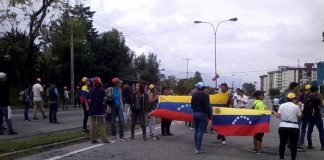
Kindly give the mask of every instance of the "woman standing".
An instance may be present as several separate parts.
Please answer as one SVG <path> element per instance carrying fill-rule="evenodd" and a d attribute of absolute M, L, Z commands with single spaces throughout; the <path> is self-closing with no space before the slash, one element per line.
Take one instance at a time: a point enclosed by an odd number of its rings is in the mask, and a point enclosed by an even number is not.
<path fill-rule="evenodd" d="M 280 139 L 279 151 L 280 155 L 280 160 L 284 160 L 284 155 L 285 149 L 289 139 L 291 154 L 291 160 L 295 160 L 296 159 L 297 151 L 297 146 L 299 135 L 299 130 L 298 119 L 300 119 L 301 115 L 301 110 L 299 106 L 295 104 L 296 95 L 293 93 L 289 93 L 287 96 L 287 102 L 281 105 L 280 106 L 278 112 L 272 111 L 275 116 L 281 120 L 280 122 L 278 131 Z"/>
<path fill-rule="evenodd" d="M 266 92 L 261 91 L 257 91 L 253 94 L 253 98 L 254 96 L 256 100 L 254 101 L 253 106 L 252 108 L 254 109 L 264 111 L 262 110 L 267 110 L 267 106 L 261 101 L 265 98 L 264 93 Z M 264 134 L 265 133 L 256 133 L 254 136 L 253 141 L 254 147 L 253 151 L 257 153 L 258 154 L 262 154 L 262 141 Z"/>
<path fill-rule="evenodd" d="M 93 84 L 94 88 L 91 90 L 90 95 L 89 109 L 90 121 L 90 139 L 92 143 L 97 143 L 96 136 L 97 126 L 98 124 L 99 131 L 101 138 L 102 143 L 109 143 L 109 142 L 106 137 L 105 120 L 105 108 L 104 103 L 105 91 L 102 86 L 102 82 L 100 78 L 96 76 L 93 80 Z"/>
<path fill-rule="evenodd" d="M 135 93 L 131 94 L 130 97 L 130 108 L 132 112 L 131 117 L 131 139 L 134 139 L 135 137 L 135 133 L 134 133 L 137 120 L 139 118 L 142 130 L 143 138 L 144 141 L 146 141 L 146 134 L 145 115 L 145 108 L 147 101 L 147 97 L 145 94 L 144 87 L 142 84 L 138 83 L 136 85 Z"/>

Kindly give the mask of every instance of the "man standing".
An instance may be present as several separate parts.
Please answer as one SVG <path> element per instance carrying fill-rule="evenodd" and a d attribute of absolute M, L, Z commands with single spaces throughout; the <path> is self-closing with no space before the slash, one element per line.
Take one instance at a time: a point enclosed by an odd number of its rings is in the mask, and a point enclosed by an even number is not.
<path fill-rule="evenodd" d="M 119 127 L 119 132 L 120 140 L 125 141 L 127 140 L 124 137 L 123 122 L 124 124 L 123 111 L 124 107 L 122 94 L 122 90 L 121 88 L 122 84 L 123 80 L 122 82 L 119 78 L 114 78 L 112 79 L 113 87 L 108 88 L 108 97 L 112 97 L 113 99 L 113 103 L 111 107 L 111 119 L 112 117 L 111 124 L 111 128 L 113 139 L 116 139 L 116 117 L 118 117 Z"/>
<path fill-rule="evenodd" d="M 161 118 L 161 132 L 162 136 L 170 136 L 174 135 L 170 132 L 171 123 L 172 125 L 172 120 Z M 166 96 L 171 95 L 170 90 L 170 88 L 168 87 L 162 87 L 162 95 Z"/>
<path fill-rule="evenodd" d="M 195 142 L 195 146 L 196 148 L 194 153 L 196 154 L 200 154 L 205 152 L 201 150 L 201 145 L 203 137 L 203 133 L 206 125 L 207 117 L 210 119 L 211 119 L 211 112 L 209 95 L 207 94 L 203 91 L 205 87 L 204 83 L 202 82 L 200 82 L 195 85 L 195 87 L 199 90 L 192 95 L 191 103 L 191 107 L 193 111 L 193 117 L 195 128 L 194 138 Z"/>
<path fill-rule="evenodd" d="M 3 118 L 4 116 L 7 123 L 8 131 L 9 136 L 10 135 L 16 135 L 17 133 L 13 130 L 11 118 L 9 111 L 10 109 L 11 111 L 10 104 L 10 97 L 9 88 L 7 84 L 6 83 L 6 74 L 2 72 L 0 72 L 0 126 L 2 126 L 3 122 Z M 0 135 L 3 135 L 3 132 L 1 127 L 0 131 Z"/>
<path fill-rule="evenodd" d="M 221 93 L 218 94 L 226 94 L 228 96 L 228 100 L 225 107 L 229 107 L 233 106 L 233 101 L 232 94 L 230 93 L 228 93 L 228 87 L 226 83 L 223 83 L 220 85 Z M 226 144 L 226 140 L 224 135 L 218 134 L 217 139 L 222 141 L 223 146 L 224 145 Z"/>
<path fill-rule="evenodd" d="M 55 83 L 53 83 L 55 82 L 51 83 L 51 85 L 48 90 L 49 94 L 48 92 L 49 98 L 48 96 L 49 100 L 49 102 L 48 100 L 50 110 L 49 113 L 49 122 L 52 123 L 56 123 L 58 124 L 59 122 L 57 120 L 58 101 L 58 91 L 56 87 L 55 88 Z"/>
<path fill-rule="evenodd" d="M 42 97 L 44 96 L 44 92 L 43 87 L 39 84 L 41 83 L 41 79 L 39 78 L 37 78 L 35 83 L 32 88 L 33 94 L 34 98 L 33 96 L 34 105 L 33 118 L 34 120 L 38 120 L 37 115 L 37 111 L 40 110 L 42 114 L 44 120 L 45 119 L 48 117 L 45 114 L 43 107 L 44 107 L 43 99 Z"/>

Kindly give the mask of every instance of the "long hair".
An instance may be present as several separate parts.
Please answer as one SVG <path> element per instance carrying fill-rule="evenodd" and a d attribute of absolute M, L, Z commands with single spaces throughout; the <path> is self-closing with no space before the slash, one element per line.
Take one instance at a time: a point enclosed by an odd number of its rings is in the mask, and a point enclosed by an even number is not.
<path fill-rule="evenodd" d="M 143 84 L 139 83 L 136 84 L 139 84 L 139 88 L 138 93 L 140 94 L 144 94 L 145 93 L 145 89 Z M 137 92 L 137 91 L 136 90 L 136 92 Z"/>

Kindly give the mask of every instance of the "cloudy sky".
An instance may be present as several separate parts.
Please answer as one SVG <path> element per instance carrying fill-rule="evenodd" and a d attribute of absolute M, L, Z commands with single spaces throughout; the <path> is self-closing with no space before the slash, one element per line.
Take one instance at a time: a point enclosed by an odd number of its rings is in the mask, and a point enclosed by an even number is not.
<path fill-rule="evenodd" d="M 237 22 L 225 22 L 220 25 L 217 32 L 217 64 L 218 70 L 221 74 L 220 82 L 226 82 L 230 84 L 234 81 L 237 88 L 240 83 L 259 81 L 259 76 L 282 65 L 297 66 L 299 58 L 301 65 L 305 62 L 316 62 L 324 59 L 324 44 L 321 40 L 324 29 L 324 0 L 307 1 L 303 0 L 247 0 L 241 1 L 233 0 L 130 0 L 88 0 L 87 4 L 96 12 L 94 19 L 94 26 L 101 32 L 116 28 L 124 33 L 127 45 L 139 55 L 151 52 L 155 53 L 161 61 L 161 68 L 166 69 L 162 73 L 169 75 L 175 75 L 179 78 L 186 78 L 186 63 L 184 59 L 189 58 L 189 77 L 196 71 L 201 72 L 205 82 L 213 86 L 212 78 L 214 73 L 214 37 L 212 27 L 207 24 L 193 24 L 194 19 L 213 23 L 215 28 L 220 21 L 235 17 L 239 18 Z"/>

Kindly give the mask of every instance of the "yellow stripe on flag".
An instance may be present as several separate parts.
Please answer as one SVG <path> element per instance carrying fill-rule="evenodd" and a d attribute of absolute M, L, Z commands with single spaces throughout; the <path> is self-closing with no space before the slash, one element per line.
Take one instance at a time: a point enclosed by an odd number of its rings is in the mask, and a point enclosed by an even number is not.
<path fill-rule="evenodd" d="M 160 96 L 160 102 L 167 102 L 184 103 L 191 103 L 191 100 L 192 96 Z M 227 93 L 225 94 L 218 94 L 210 95 L 210 103 L 213 104 L 226 104 L 228 100 L 228 98 L 229 98 Z"/>
<path fill-rule="evenodd" d="M 260 115 L 265 114 L 270 115 L 271 113 L 271 111 L 269 110 L 259 111 L 261 110 L 247 109 L 231 108 L 214 107 L 213 108 L 213 115 Z"/>

